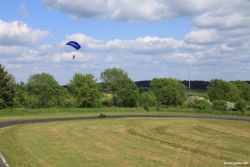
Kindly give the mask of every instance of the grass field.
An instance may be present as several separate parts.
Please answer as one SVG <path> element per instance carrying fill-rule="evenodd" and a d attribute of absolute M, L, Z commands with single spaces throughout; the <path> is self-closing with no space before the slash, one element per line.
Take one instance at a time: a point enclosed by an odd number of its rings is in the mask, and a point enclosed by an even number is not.
<path fill-rule="evenodd" d="M 209 166 L 225 166 L 223 162 L 246 162 L 250 163 L 250 123 L 246 122 L 202 119 L 178 118 L 128 118 L 126 119 L 108 119 L 56 122 L 51 123 L 22 125 L 0 129 L 0 150 L 5 156 L 11 167 L 27 167 L 52 166 L 56 167 L 83 166 L 139 166 L 143 167 L 148 166 L 170 166 L 181 167 L 188 166 L 192 167 Z"/>
<path fill-rule="evenodd" d="M 144 110 L 144 109 L 139 107 L 137 108 L 121 108 L 112 107 L 108 108 L 52 108 L 30 109 L 26 108 L 6 109 L 0 110 L 0 122 L 3 121 L 13 120 L 32 119 L 48 118 L 59 117 L 73 117 L 80 116 L 95 115 L 99 115 L 100 113 L 113 114 L 111 115 L 118 114 L 146 114 L 167 113 L 176 113 L 197 114 L 228 115 L 246 116 L 250 116 L 250 111 L 247 111 L 243 113 L 242 112 L 234 111 L 217 111 L 213 110 L 209 111 L 205 111 L 194 109 L 188 109 L 175 107 L 163 108 L 160 109 L 152 108 L 148 111 Z"/>

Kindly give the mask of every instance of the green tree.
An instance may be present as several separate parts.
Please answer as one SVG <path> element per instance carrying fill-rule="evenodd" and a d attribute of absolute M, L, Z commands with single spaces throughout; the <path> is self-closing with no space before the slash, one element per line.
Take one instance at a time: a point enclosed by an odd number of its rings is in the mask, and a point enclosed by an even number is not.
<path fill-rule="evenodd" d="M 236 86 L 232 83 L 224 81 L 220 79 L 215 79 L 210 81 L 208 88 L 208 93 L 210 100 L 214 101 L 217 100 L 223 100 L 233 102 L 238 101 L 239 98 L 240 100 L 240 94 Z"/>
<path fill-rule="evenodd" d="M 36 74 L 31 76 L 28 80 L 27 87 L 27 91 L 28 91 L 31 98 L 30 100 L 33 104 L 31 105 L 34 107 L 47 107 L 58 106 L 59 104 L 59 100 L 61 88 L 57 81 L 56 81 L 52 75 L 46 73 L 42 73 L 40 74 Z"/>
<path fill-rule="evenodd" d="M 19 82 L 21 83 L 17 83 L 15 87 L 15 93 L 14 102 L 15 100 L 14 106 L 17 107 L 27 107 L 31 106 L 29 104 L 29 93 L 28 93 L 26 84 L 23 82 Z"/>
<path fill-rule="evenodd" d="M 7 70 L 6 72 L 4 68 L 0 63 L 0 109 L 9 107 L 13 107 L 14 101 L 14 86 L 13 82 L 14 77 L 11 76 L 13 75 L 8 74 Z"/>
<path fill-rule="evenodd" d="M 76 99 L 78 106 L 83 107 L 92 107 L 96 106 L 100 103 L 101 93 L 99 87 L 96 82 L 93 75 L 91 74 L 84 74 L 76 73 L 73 78 L 69 83 L 69 89 Z"/>
<path fill-rule="evenodd" d="M 186 94 L 186 86 L 179 81 L 175 79 L 167 78 L 155 78 L 157 79 L 153 79 L 150 84 L 150 89 L 155 95 L 159 104 L 164 105 L 180 105 L 185 101 L 186 97 L 185 92 Z"/>
<path fill-rule="evenodd" d="M 114 94 L 120 90 L 123 85 L 122 83 L 127 80 L 129 79 L 128 74 L 121 69 L 117 68 L 112 68 L 104 70 L 101 74 L 101 78 L 103 82 L 103 87 L 105 92 L 108 92 Z"/>
<path fill-rule="evenodd" d="M 153 92 L 149 91 L 148 92 L 144 92 L 141 94 L 140 101 L 140 105 L 145 108 L 152 107 L 156 105 L 157 104 L 157 100 Z"/>
<path fill-rule="evenodd" d="M 246 83 L 248 82 L 242 81 L 234 81 L 233 84 L 236 85 L 237 89 L 238 88 L 240 95 L 241 98 L 249 102 L 250 100 L 250 84 Z"/>
<path fill-rule="evenodd" d="M 137 105 L 138 97 L 139 93 L 138 89 L 136 85 L 128 76 L 128 74 L 121 69 L 117 68 L 110 68 L 112 69 L 107 69 L 102 72 L 101 74 L 101 78 L 103 82 L 103 88 L 105 92 L 110 93 L 112 94 L 113 98 L 113 103 L 115 106 L 119 106 L 132 107 Z"/>
<path fill-rule="evenodd" d="M 76 98 L 71 94 L 67 88 L 61 87 L 60 92 L 60 96 L 58 97 L 59 101 L 58 99 L 59 104 L 58 105 L 62 107 L 75 107 L 76 105 Z"/>
<path fill-rule="evenodd" d="M 122 89 L 119 89 L 117 92 L 117 98 L 118 106 L 130 107 L 134 107 L 137 106 L 139 96 L 139 92 L 137 87 L 135 83 L 131 79 L 127 79 L 129 80 L 124 81 Z"/>

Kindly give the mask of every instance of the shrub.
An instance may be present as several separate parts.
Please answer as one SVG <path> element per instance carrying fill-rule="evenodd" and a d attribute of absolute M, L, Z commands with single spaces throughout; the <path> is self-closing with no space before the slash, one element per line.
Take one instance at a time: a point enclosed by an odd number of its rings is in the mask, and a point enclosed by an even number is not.
<path fill-rule="evenodd" d="M 230 111 L 237 109 L 236 108 L 236 104 L 233 102 L 225 101 L 224 105 L 225 109 L 225 110 Z"/>
<path fill-rule="evenodd" d="M 234 102 L 238 99 L 240 98 L 240 93 L 237 87 L 232 83 L 217 79 L 213 80 L 212 79 L 208 87 L 208 94 L 211 101 L 221 100 Z"/>
<path fill-rule="evenodd" d="M 27 89 L 29 96 L 33 96 L 30 100 L 32 108 L 33 107 L 37 107 L 35 108 L 44 107 L 54 107 L 59 105 L 58 100 L 59 102 L 58 97 L 60 96 L 61 88 L 59 84 L 54 78 L 52 75 L 45 73 L 43 73 L 39 74 L 31 75 L 26 86 L 28 87 L 24 89 Z"/>
<path fill-rule="evenodd" d="M 112 98 L 114 106 L 133 107 L 137 106 L 138 103 L 139 91 L 135 83 L 131 80 L 126 72 L 121 69 L 117 68 L 112 68 L 104 70 L 101 74 L 101 79 L 103 83 L 101 84 L 104 92 L 112 94 Z"/>
<path fill-rule="evenodd" d="M 150 92 L 145 92 L 141 94 L 140 101 L 140 105 L 143 107 L 152 107 L 156 105 L 157 104 L 157 100 L 153 92 L 149 91 Z"/>
<path fill-rule="evenodd" d="M 244 99 L 240 99 L 240 98 L 235 102 L 231 102 L 222 100 L 218 100 L 213 102 L 213 108 L 217 110 L 226 111 L 239 111 L 244 112 L 247 108 L 247 103 Z"/>
<path fill-rule="evenodd" d="M 101 94 L 99 87 L 99 86 L 96 82 L 96 80 L 92 74 L 86 74 L 76 73 L 70 81 L 68 87 L 69 85 L 69 90 L 76 100 L 76 105 L 79 107 L 94 107 L 98 106 L 100 102 Z"/>
<path fill-rule="evenodd" d="M 205 97 L 196 96 L 192 96 L 190 97 L 189 97 L 187 101 L 184 102 L 183 106 L 189 108 L 193 108 L 201 110 L 208 110 L 212 108 L 212 104 L 209 100 L 204 98 Z"/>
<path fill-rule="evenodd" d="M 118 99 L 117 101 L 118 103 L 118 107 L 120 102 L 121 105 L 119 106 L 130 107 L 134 107 L 138 106 L 139 92 L 139 91 L 135 83 L 130 79 L 126 81 L 123 82 L 125 83 L 124 88 L 123 90 L 118 91 L 118 97 L 117 95 Z"/>
<path fill-rule="evenodd" d="M 104 93 L 101 99 L 102 105 L 108 107 L 110 107 L 114 105 L 113 101 L 113 97 L 112 94 Z"/>
<path fill-rule="evenodd" d="M 240 97 L 245 100 L 248 101 L 250 101 L 250 84 L 246 83 L 248 82 L 242 81 L 233 81 L 235 82 L 231 82 L 235 85 L 236 85 L 240 93 Z"/>
<path fill-rule="evenodd" d="M 224 111 L 226 110 L 225 103 L 225 101 L 223 100 L 215 100 L 217 101 L 213 101 L 213 109 L 217 110 Z"/>
<path fill-rule="evenodd" d="M 157 102 L 162 105 L 176 105 L 176 106 L 180 105 L 185 101 L 186 97 L 185 95 L 186 91 L 186 87 L 179 81 L 175 79 L 167 78 L 155 78 L 157 79 L 153 79 L 150 84 L 150 89 L 155 95 L 157 99 Z"/>
<path fill-rule="evenodd" d="M 236 102 L 235 109 L 238 111 L 244 112 L 247 108 L 247 102 L 243 99 L 238 99 Z"/>
<path fill-rule="evenodd" d="M 76 101 L 75 97 L 68 92 L 65 88 L 62 88 L 59 98 L 59 106 L 64 107 L 75 107 L 76 105 Z"/>

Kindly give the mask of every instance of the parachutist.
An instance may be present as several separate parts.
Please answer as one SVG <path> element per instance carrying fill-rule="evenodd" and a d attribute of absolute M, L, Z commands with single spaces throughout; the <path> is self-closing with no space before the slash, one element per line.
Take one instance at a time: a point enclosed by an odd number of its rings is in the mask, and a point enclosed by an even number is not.
<path fill-rule="evenodd" d="M 65 44 L 71 46 L 77 50 L 79 50 L 81 48 L 80 44 L 79 44 L 75 41 L 70 41 Z M 72 60 L 75 59 L 75 55 L 73 55 L 72 58 Z"/>

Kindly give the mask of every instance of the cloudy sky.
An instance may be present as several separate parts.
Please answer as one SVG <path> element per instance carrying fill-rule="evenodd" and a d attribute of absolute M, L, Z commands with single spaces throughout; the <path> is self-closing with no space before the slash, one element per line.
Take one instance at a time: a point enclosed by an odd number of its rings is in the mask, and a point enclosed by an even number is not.
<path fill-rule="evenodd" d="M 8 71 L 14 75 L 17 81 L 27 81 L 28 77 L 33 74 L 45 72 L 52 74 L 61 84 L 67 84 L 75 72 L 92 73 L 98 79 L 104 69 L 112 67 L 118 67 L 127 71 L 130 77 L 135 80 L 147 80 L 157 77 L 173 77 L 181 80 L 188 79 L 188 72 L 190 68 L 192 80 L 209 80 L 215 78 L 220 78 L 226 80 L 250 80 L 250 0 L 153 0 L 40 0 L 14 0 L 1 2 L 0 9 L 0 63 L 4 65 Z M 79 52 L 64 44 L 72 40 L 79 42 L 82 46 Z M 76 59 L 72 60 L 72 55 L 76 55 Z"/>

